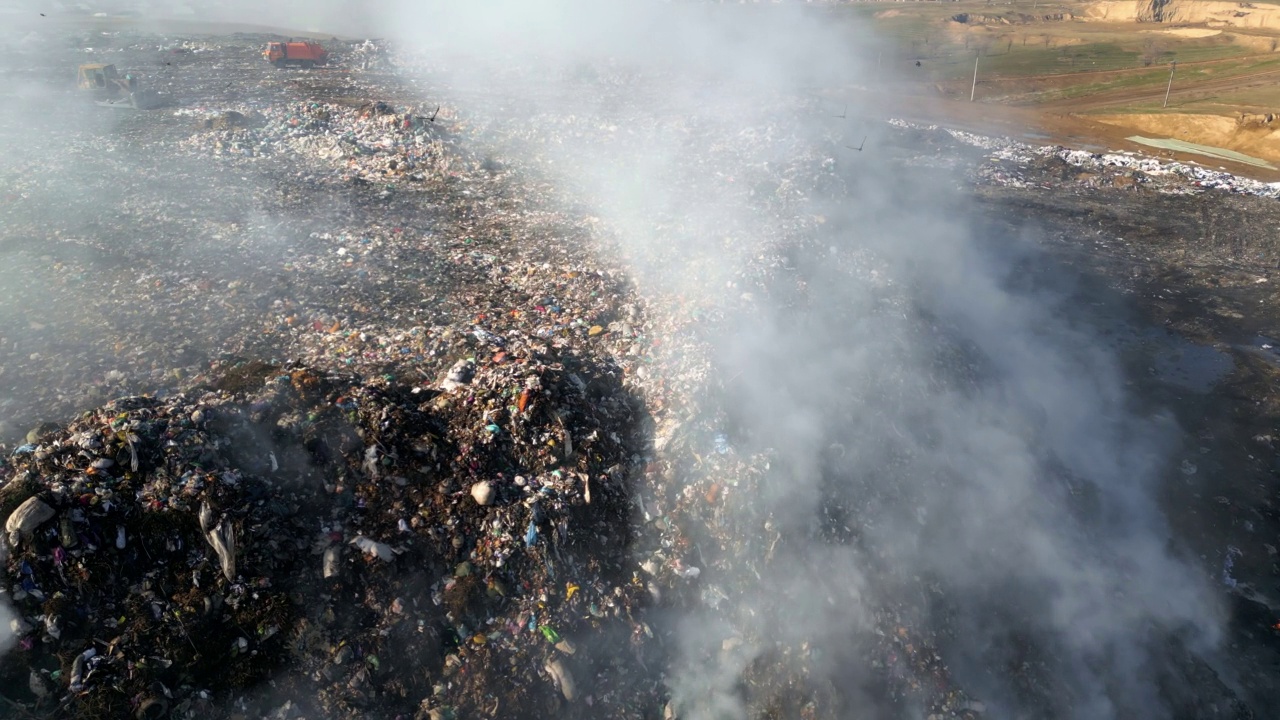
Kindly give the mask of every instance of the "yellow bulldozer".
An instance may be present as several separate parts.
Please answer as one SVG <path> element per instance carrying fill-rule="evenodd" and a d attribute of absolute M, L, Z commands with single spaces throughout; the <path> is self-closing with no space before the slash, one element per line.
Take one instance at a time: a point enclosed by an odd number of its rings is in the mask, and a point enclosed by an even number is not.
<path fill-rule="evenodd" d="M 79 89 L 94 92 L 98 106 L 137 109 L 151 109 L 160 105 L 160 97 L 153 91 L 140 89 L 136 78 L 131 73 L 121 77 L 113 64 L 94 63 L 79 65 L 77 84 Z"/>

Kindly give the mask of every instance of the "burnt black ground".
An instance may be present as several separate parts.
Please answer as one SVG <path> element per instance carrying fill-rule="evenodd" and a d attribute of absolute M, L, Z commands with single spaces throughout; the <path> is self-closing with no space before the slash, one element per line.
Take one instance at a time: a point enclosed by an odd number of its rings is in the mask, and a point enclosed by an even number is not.
<path fill-rule="evenodd" d="M 1196 458 L 1197 472 L 1189 477 L 1171 468 L 1160 495 L 1178 544 L 1200 558 L 1206 573 L 1219 577 L 1230 546 L 1242 551 L 1233 563 L 1240 586 L 1230 593 L 1231 636 L 1219 665 L 1224 680 L 1237 688 L 1261 717 L 1280 700 L 1275 674 L 1280 667 L 1280 570 L 1275 549 L 1280 530 L 1277 508 L 1277 457 L 1270 440 L 1277 428 L 1277 366 L 1269 351 L 1259 347 L 1258 335 L 1269 337 L 1280 324 L 1275 287 L 1278 251 L 1274 229 L 1280 220 L 1280 208 L 1271 200 L 1211 193 L 1194 197 L 1168 197 L 1130 189 L 1067 194 L 998 189 L 982 191 L 984 209 L 998 222 L 1029 228 L 1045 237 L 1049 252 L 1082 281 L 1076 289 L 1077 308 L 1099 302 L 1113 305 L 1105 315 L 1139 325 L 1165 328 L 1198 344 L 1212 347 L 1234 361 L 1210 388 L 1162 381 L 1149 348 L 1131 347 L 1124 357 L 1140 401 L 1172 410 L 1182 431 L 1180 456 Z M 1007 219 L 1029 210 L 1035 219 L 1023 223 Z"/>

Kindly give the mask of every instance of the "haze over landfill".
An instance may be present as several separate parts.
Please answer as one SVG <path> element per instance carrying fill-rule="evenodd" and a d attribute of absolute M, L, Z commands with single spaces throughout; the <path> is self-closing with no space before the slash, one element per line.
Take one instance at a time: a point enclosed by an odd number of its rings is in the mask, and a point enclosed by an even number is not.
<path fill-rule="evenodd" d="M 1238 137 L 1211 148 L 1198 92 L 1238 69 L 1251 94 L 1276 48 L 1236 55 L 1194 33 L 1133 56 L 1134 69 L 1076 65 L 1125 58 L 1150 23 L 1245 36 L 1211 7 L 1101 20 L 1099 3 L 1041 7 L 916 3 L 690 3 L 484 0 L 472 3 L 19 3 L 0 14 L 0 508 L 0 717 L 29 718 L 1075 718 L 1267 718 L 1280 701 L 1280 599 L 1275 439 L 1280 214 L 1258 94 L 1241 106 Z M 1185 68 L 1171 116 L 1140 81 L 1171 52 Z M 1071 34 L 1066 71 L 1018 76 L 1037 57 L 1026 39 Z M 1110 113 L 1067 115 L 1026 103 L 1046 86 Z M 1137 140 L 1109 127 L 1197 128 Z M 1137 103 L 1118 120 L 1118 92 Z"/>

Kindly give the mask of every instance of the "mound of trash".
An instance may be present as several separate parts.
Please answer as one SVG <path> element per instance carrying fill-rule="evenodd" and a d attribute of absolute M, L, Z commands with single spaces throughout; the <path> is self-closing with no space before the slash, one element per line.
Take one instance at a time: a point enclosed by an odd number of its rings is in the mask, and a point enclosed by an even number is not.
<path fill-rule="evenodd" d="M 562 351 L 511 348 L 487 357 L 462 357 L 432 385 L 408 386 L 386 377 L 328 374 L 309 367 L 242 362 L 207 386 L 172 396 L 117 399 L 62 426 L 47 423 L 33 430 L 0 467 L 0 516 L 5 518 L 3 577 L 17 646 L 0 661 L 0 683 L 14 712 L 91 718 L 254 717 L 394 717 L 572 716 L 585 704 L 593 715 L 630 718 L 656 684 L 639 682 L 652 631 L 631 614 L 649 595 L 625 565 L 631 504 L 624 481 L 639 443 L 641 404 L 622 390 L 619 371 Z"/>

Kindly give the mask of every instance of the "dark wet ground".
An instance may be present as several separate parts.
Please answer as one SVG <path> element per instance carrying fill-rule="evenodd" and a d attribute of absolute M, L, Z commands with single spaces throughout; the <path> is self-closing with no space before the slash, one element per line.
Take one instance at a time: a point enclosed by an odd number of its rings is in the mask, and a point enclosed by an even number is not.
<path fill-rule="evenodd" d="M 1280 325 L 1280 299 L 1275 291 L 1277 246 L 1272 228 L 1280 218 L 1280 207 L 1270 200 L 1209 194 L 1192 198 L 1173 198 L 1120 190 L 1063 195 L 991 189 L 982 191 L 989 212 L 1005 217 L 1035 207 L 1035 219 L 1028 224 L 1043 231 L 1051 254 L 1081 274 L 1074 307 L 1093 311 L 1091 320 L 1117 351 L 1140 401 L 1174 412 L 1181 436 L 1161 493 L 1175 541 L 1199 558 L 1205 573 L 1214 577 L 1230 608 L 1230 636 L 1214 669 L 1263 716 L 1280 702 L 1280 601 L 1280 566 L 1276 550 L 1280 535 L 1280 466 L 1275 446 L 1280 373 L 1267 334 Z"/>

